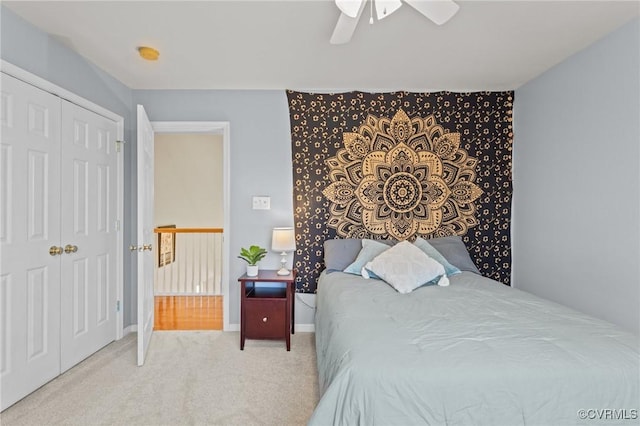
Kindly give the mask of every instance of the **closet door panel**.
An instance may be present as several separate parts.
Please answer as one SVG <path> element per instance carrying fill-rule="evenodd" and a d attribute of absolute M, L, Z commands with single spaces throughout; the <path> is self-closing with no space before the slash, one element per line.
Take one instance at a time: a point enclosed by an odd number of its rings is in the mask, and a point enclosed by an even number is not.
<path fill-rule="evenodd" d="M 0 143 L 0 319 L 0 388 L 0 409 L 4 409 L 56 376 L 60 374 L 60 255 L 57 250 L 60 240 L 60 99 L 8 75 L 0 72 L 0 121 L 2 136 Z"/>
<path fill-rule="evenodd" d="M 116 209 L 116 178 L 117 160 L 115 148 L 116 123 L 67 101 L 62 102 L 62 170 L 61 177 L 63 190 L 62 203 L 65 209 L 62 218 L 62 245 L 68 250 L 62 258 L 62 305 L 61 328 L 62 337 L 61 370 L 65 371 L 115 339 L 116 323 L 116 271 L 117 235 L 115 229 Z"/>

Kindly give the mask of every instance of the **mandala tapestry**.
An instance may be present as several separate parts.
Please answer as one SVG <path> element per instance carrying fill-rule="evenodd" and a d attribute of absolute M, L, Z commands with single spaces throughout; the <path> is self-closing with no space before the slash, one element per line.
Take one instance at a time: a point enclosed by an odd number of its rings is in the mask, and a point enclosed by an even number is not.
<path fill-rule="evenodd" d="M 509 285 L 510 274 L 510 230 L 512 130 L 511 121 L 513 92 L 449 93 L 414 93 L 402 92 L 379 94 L 356 92 L 337 94 L 313 94 L 288 91 L 292 136 L 294 192 L 294 216 L 298 248 L 294 264 L 298 272 L 297 289 L 304 292 L 315 292 L 317 278 L 323 267 L 323 241 L 332 238 L 363 238 L 409 240 L 455 235 L 462 237 L 475 263 L 483 274 Z"/>

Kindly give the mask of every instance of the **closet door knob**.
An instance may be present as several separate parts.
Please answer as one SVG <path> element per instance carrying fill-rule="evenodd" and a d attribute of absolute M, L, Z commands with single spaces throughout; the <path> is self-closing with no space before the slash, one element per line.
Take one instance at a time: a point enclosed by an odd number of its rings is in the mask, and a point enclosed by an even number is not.
<path fill-rule="evenodd" d="M 78 247 L 75 245 L 67 244 L 64 249 L 64 252 L 68 254 L 75 253 L 78 251 Z"/>
<path fill-rule="evenodd" d="M 52 256 L 61 255 L 63 252 L 63 248 L 61 247 L 55 246 L 51 246 L 49 250 L 49 254 Z"/>

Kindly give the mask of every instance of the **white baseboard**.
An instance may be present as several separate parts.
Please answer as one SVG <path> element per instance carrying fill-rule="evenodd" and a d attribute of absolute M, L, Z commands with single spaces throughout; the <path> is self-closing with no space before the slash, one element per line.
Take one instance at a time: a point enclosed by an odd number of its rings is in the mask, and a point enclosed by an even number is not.
<path fill-rule="evenodd" d="M 298 332 L 311 332 L 311 333 L 315 332 L 315 324 L 295 324 L 295 331 Z"/>
<path fill-rule="evenodd" d="M 137 332 L 137 324 L 134 324 L 127 327 L 125 327 L 123 333 L 123 337 L 131 333 Z"/>
<path fill-rule="evenodd" d="M 228 328 L 223 331 L 228 331 L 232 332 L 236 331 L 240 331 L 240 324 L 229 324 Z"/>
<path fill-rule="evenodd" d="M 295 331 L 298 332 L 315 332 L 315 324 L 295 324 Z M 229 324 L 229 327 L 225 330 L 224 331 L 236 332 L 240 331 L 240 324 Z"/>

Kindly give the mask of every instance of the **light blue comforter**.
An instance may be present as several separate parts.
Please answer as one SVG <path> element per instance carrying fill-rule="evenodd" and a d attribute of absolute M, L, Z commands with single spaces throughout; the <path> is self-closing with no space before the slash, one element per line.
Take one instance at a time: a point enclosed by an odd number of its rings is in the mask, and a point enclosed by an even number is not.
<path fill-rule="evenodd" d="M 468 272 L 453 276 L 449 287 L 422 287 L 409 294 L 399 294 L 385 283 L 339 272 L 322 274 L 318 283 L 316 325 L 316 345 L 321 399 L 310 421 L 310 425 L 410 425 L 414 424 L 453 425 L 487 425 L 638 424 L 640 365 L 639 339 L 634 335 L 620 330 L 608 323 Z M 617 410 L 610 413 L 578 410 Z"/>

